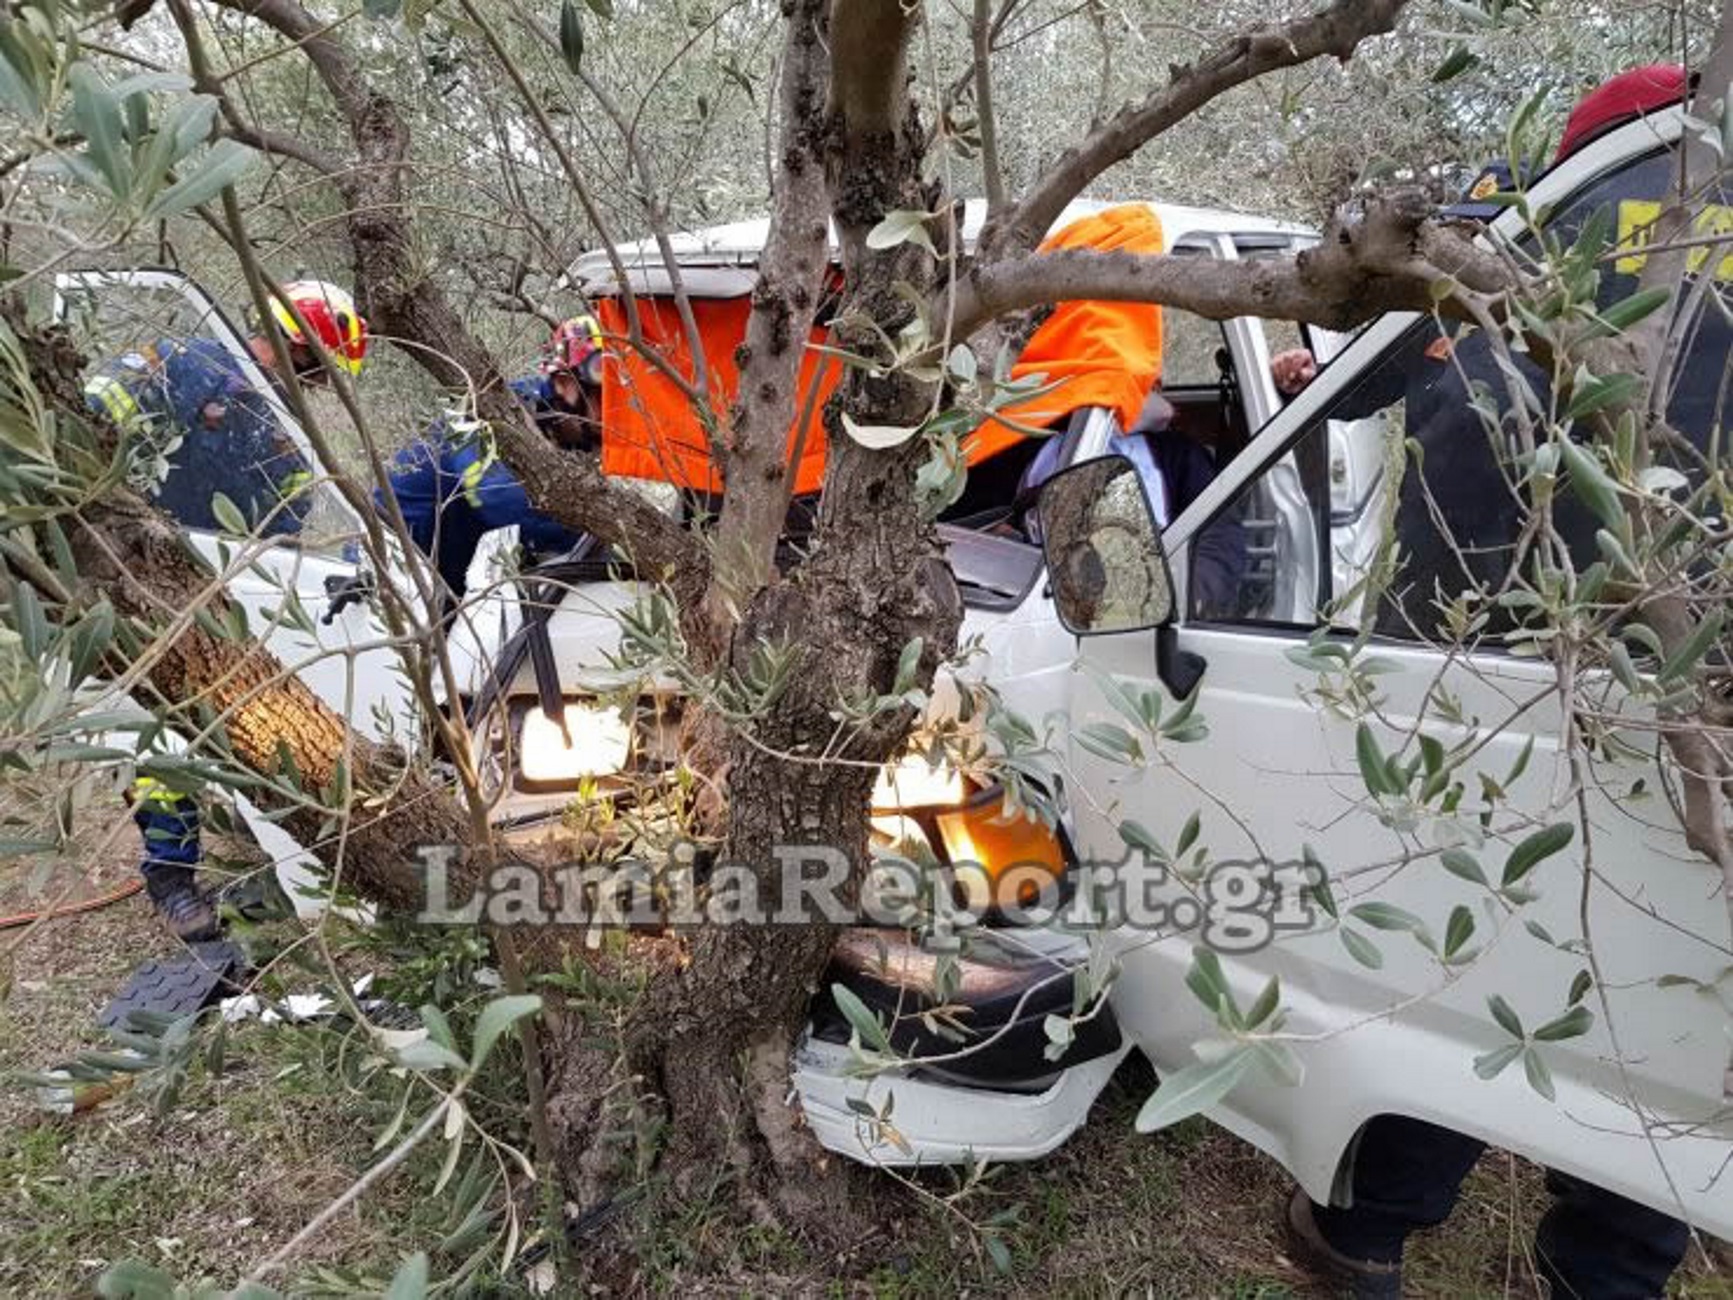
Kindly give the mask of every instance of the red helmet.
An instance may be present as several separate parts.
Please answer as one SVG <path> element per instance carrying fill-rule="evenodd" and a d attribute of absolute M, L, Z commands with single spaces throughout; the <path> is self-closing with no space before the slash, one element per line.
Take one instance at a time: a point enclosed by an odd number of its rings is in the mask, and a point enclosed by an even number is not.
<path fill-rule="evenodd" d="M 368 344 L 367 326 L 348 292 L 330 283 L 316 280 L 300 280 L 283 286 L 284 298 L 272 297 L 270 304 L 273 317 L 290 342 L 308 346 L 308 341 L 284 302 L 291 303 L 333 361 L 351 374 L 360 373 Z"/>
<path fill-rule="evenodd" d="M 600 325 L 592 315 L 581 315 L 564 321 L 556 327 L 544 351 L 542 366 L 545 373 L 568 371 L 576 375 L 585 385 L 600 387 L 603 352 L 603 336 Z"/>
<path fill-rule="evenodd" d="M 1683 100 L 1689 87 L 1685 67 L 1677 64 L 1655 64 L 1629 70 L 1611 78 L 1582 98 L 1569 114 L 1554 162 L 1562 161 L 1611 125 L 1651 112 Z"/>

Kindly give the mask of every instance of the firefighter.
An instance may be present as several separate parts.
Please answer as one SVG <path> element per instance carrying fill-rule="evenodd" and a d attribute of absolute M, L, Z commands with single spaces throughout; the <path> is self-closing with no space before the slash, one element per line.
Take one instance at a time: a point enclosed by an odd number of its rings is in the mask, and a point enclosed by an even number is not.
<path fill-rule="evenodd" d="M 311 479 L 309 465 L 235 355 L 216 337 L 163 338 L 145 347 L 124 352 L 101 365 L 85 383 L 86 401 L 161 454 L 167 473 L 148 490 L 158 504 L 188 528 L 218 529 L 212 500 L 221 492 L 266 536 L 298 533 L 306 506 L 300 491 Z M 290 303 L 315 335 L 331 362 L 352 374 L 359 373 L 368 344 L 367 326 L 347 292 L 323 281 L 305 280 L 284 285 L 284 298 L 270 300 L 270 312 L 287 341 L 290 364 L 303 382 L 324 383 L 324 364 L 285 303 Z M 274 351 L 262 331 L 254 330 L 247 346 L 267 377 L 277 382 Z"/>
<path fill-rule="evenodd" d="M 1405 555 L 1401 583 L 1379 607 L 1380 630 L 1399 636 L 1411 630 L 1411 612 L 1437 590 L 1452 593 L 1476 586 L 1496 590 L 1503 581 L 1519 527 L 1514 513 L 1486 509 L 1486 502 L 1509 499 L 1506 473 L 1485 454 L 1487 433 L 1474 410 L 1474 392 L 1504 393 L 1508 383 L 1498 351 L 1483 332 L 1434 324 L 1409 336 L 1406 355 L 1392 358 L 1331 409 L 1333 419 L 1364 418 L 1402 402 L 1403 435 L 1422 449 L 1418 471 L 1403 475 L 1399 519 L 1431 521 L 1434 510 L 1449 526 L 1410 528 L 1398 535 Z M 1560 164 L 1605 131 L 1640 114 L 1681 100 L 1688 86 L 1683 67 L 1656 65 L 1623 72 L 1587 95 L 1571 113 L 1553 162 Z M 1447 217 L 1488 222 L 1504 210 L 1490 196 L 1516 188 L 1516 177 L 1501 160 L 1485 166 L 1463 198 L 1442 210 Z M 1553 526 L 1572 547 L 1591 546 L 1598 523 L 1578 501 L 1567 497 L 1556 504 Z M 1317 373 L 1311 353 L 1300 348 L 1274 356 L 1271 369 L 1280 391 L 1297 394 Z M 1704 427 L 1703 399 L 1718 391 L 1715 385 L 1688 386 L 1673 405 L 1672 418 L 1684 427 Z M 1548 376 L 1525 354 L 1510 358 L 1523 383 L 1543 398 L 1550 388 Z M 1488 609 L 1488 630 L 1495 635 L 1513 627 L 1516 616 L 1507 606 Z M 1699 345 L 1709 356 L 1713 337 L 1724 337 L 1725 327 L 1712 312 Z M 1631 198 L 1619 201 L 1621 228 L 1630 221 Z M 1604 272 L 1606 286 L 1612 286 L 1625 258 Z M 1636 204 L 1652 216 L 1658 202 Z"/>
<path fill-rule="evenodd" d="M 447 416 L 440 419 L 394 459 L 389 486 L 417 546 L 433 560 L 451 600 L 461 599 L 466 589 L 468 569 L 483 533 L 516 524 L 521 542 L 530 552 L 555 553 L 571 549 L 581 536 L 533 510 L 521 481 L 499 458 L 486 427 Z M 545 346 L 539 372 L 510 382 L 511 390 L 529 411 L 538 428 L 558 445 L 574 452 L 599 450 L 602 335 L 595 318 L 585 315 L 560 323 Z M 384 490 L 375 489 L 375 501 L 383 512 L 386 500 Z"/>
<path fill-rule="evenodd" d="M 187 527 L 217 530 L 213 499 L 222 492 L 266 535 L 295 534 L 301 527 L 300 489 L 311 480 L 308 465 L 236 358 L 219 340 L 209 337 L 164 338 L 145 348 L 126 352 L 101 365 L 85 383 L 85 399 L 132 436 L 153 445 L 166 463 L 166 474 L 150 490 L 156 502 Z M 151 903 L 175 935 L 188 943 L 217 937 L 218 921 L 212 902 L 197 888 L 194 872 L 200 860 L 200 818 L 196 800 L 149 777 L 138 778 L 128 795 L 145 846 L 141 869 Z M 273 297 L 268 306 L 288 345 L 289 362 L 302 382 L 327 383 L 324 363 L 301 327 L 312 329 L 327 359 L 351 374 L 359 373 L 368 345 L 367 327 L 347 291 L 322 281 L 304 280 L 284 285 L 282 298 Z M 273 383 L 278 382 L 274 350 L 260 329 L 247 339 L 251 355 Z"/>

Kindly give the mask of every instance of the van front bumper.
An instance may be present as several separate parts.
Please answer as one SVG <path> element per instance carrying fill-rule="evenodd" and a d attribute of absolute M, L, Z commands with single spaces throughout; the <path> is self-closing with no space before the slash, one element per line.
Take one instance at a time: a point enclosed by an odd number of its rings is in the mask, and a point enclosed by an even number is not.
<path fill-rule="evenodd" d="M 866 1079 L 849 1074 L 855 1058 L 847 1045 L 825 1042 L 806 1034 L 795 1052 L 792 1082 L 809 1125 L 823 1147 L 868 1165 L 905 1166 L 1036 1160 L 1057 1148 L 1084 1123 L 1092 1104 L 1129 1051 L 1130 1043 L 1122 1043 L 1116 1051 L 1057 1072 L 1052 1082 L 1039 1092 L 1005 1092 L 921 1076 L 919 1067 Z M 902 1140 L 901 1145 L 851 1103 L 864 1104 L 872 1115 L 882 1115 L 890 1103 L 888 1122 Z"/>

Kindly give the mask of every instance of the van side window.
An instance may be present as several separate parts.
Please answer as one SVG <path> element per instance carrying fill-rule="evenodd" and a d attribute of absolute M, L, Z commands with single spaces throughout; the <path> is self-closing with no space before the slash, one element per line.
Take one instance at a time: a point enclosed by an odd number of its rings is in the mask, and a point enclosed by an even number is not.
<path fill-rule="evenodd" d="M 1442 606 L 1467 589 L 1499 590 L 1515 554 L 1524 513 L 1517 487 L 1520 446 L 1507 378 L 1500 371 L 1493 346 L 1478 332 L 1423 318 L 1408 329 L 1359 380 L 1338 396 L 1231 505 L 1246 538 L 1246 561 L 1235 599 L 1225 608 L 1209 599 L 1217 564 L 1202 532 L 1192 550 L 1192 617 L 1307 628 L 1326 626 L 1421 641 L 1437 637 Z M 1554 523 L 1585 564 L 1594 554 L 1592 522 L 1572 498 L 1558 500 Z M 1517 357 L 1520 381 L 1545 401 L 1546 378 L 1527 358 Z"/>
<path fill-rule="evenodd" d="M 1223 464 L 1244 445 L 1247 432 L 1246 414 L 1233 367 L 1232 355 L 1223 324 L 1174 308 L 1163 309 L 1163 360 L 1161 390 L 1173 408 L 1172 429 L 1214 453 L 1224 453 L 1217 462 Z"/>
<path fill-rule="evenodd" d="M 1222 562 L 1206 525 L 1191 545 L 1190 615 L 1195 619 L 1310 628 L 1327 625 L 1409 639 L 1435 639 L 1443 605 L 1472 587 L 1495 593 L 1509 577 L 1525 512 L 1517 485 L 1520 442 L 1511 386 L 1527 387 L 1543 409 L 1551 399 L 1547 376 L 1524 356 L 1516 356 L 1516 377 L 1501 371 L 1493 345 L 1475 330 L 1421 319 L 1307 426 L 1216 518 L 1237 523 L 1246 543 L 1242 567 L 1225 600 L 1220 597 Z M 1569 247 L 1595 212 L 1606 211 L 1626 255 L 1610 262 L 1598 294 L 1603 307 L 1630 295 L 1641 269 L 1643 231 L 1674 181 L 1668 153 L 1658 151 L 1595 180 L 1557 208 L 1550 231 Z M 1705 449 L 1727 399 L 1730 318 L 1724 302 L 1733 280 L 1733 257 L 1716 266 L 1712 302 L 1693 320 L 1669 405 L 1670 422 L 1700 449 Z M 1574 497 L 1555 502 L 1554 524 L 1580 569 L 1596 559 L 1595 521 Z M 1510 623 L 1505 610 L 1493 609 L 1491 633 Z M 1688 452 L 1676 468 L 1693 473 Z"/>
<path fill-rule="evenodd" d="M 1424 325 L 1414 327 L 1292 443 L 1287 451 L 1255 478 L 1197 534 L 1191 547 L 1190 616 L 1198 619 L 1310 628 L 1326 623 L 1355 627 L 1361 623 L 1381 523 L 1387 516 L 1391 453 L 1400 455 L 1408 371 Z M 1231 526 L 1237 530 L 1244 549 L 1236 575 L 1226 548 Z"/>
<path fill-rule="evenodd" d="M 1162 382 L 1164 389 L 1183 388 L 1214 388 L 1220 383 L 1219 351 L 1227 346 L 1221 323 L 1176 308 L 1168 307 L 1162 311 Z"/>
<path fill-rule="evenodd" d="M 308 501 L 297 493 L 313 480 L 309 467 L 279 425 L 269 405 L 248 385 L 220 343 L 213 339 L 196 337 L 156 340 L 107 360 L 86 379 L 86 397 L 131 434 L 136 448 L 151 459 L 145 491 L 165 510 L 187 527 L 213 531 L 221 526 L 213 502 L 220 493 L 267 536 L 286 536 L 301 532 Z"/>

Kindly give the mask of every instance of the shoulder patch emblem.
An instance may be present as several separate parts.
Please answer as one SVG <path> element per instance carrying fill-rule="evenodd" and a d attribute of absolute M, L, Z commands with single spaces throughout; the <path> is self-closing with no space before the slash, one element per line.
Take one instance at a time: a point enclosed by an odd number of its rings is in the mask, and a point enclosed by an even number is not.
<path fill-rule="evenodd" d="M 1489 170 L 1480 176 L 1469 191 L 1469 199 L 1476 201 L 1483 200 L 1498 192 L 1500 187 L 1500 179 L 1496 172 Z"/>

